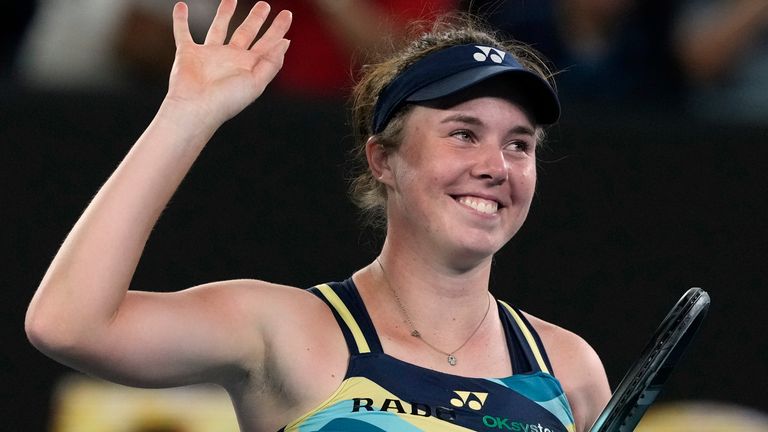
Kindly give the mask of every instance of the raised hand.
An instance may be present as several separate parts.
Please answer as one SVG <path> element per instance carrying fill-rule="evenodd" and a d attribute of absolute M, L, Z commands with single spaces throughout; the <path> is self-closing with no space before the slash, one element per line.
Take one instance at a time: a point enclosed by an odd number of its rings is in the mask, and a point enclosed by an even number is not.
<path fill-rule="evenodd" d="M 170 77 L 166 103 L 182 105 L 186 111 L 192 110 L 202 119 L 213 122 L 217 126 L 235 115 L 259 97 L 281 67 L 289 42 L 284 37 L 291 24 L 292 16 L 289 11 L 281 11 L 259 39 L 254 41 L 269 15 L 270 7 L 266 2 L 261 1 L 255 4 L 246 18 L 238 27 L 227 42 L 227 31 L 236 6 L 236 0 L 222 0 L 203 44 L 195 43 L 189 31 L 187 5 L 182 2 L 176 3 L 173 13 L 173 25 L 176 44 L 176 56 Z"/>

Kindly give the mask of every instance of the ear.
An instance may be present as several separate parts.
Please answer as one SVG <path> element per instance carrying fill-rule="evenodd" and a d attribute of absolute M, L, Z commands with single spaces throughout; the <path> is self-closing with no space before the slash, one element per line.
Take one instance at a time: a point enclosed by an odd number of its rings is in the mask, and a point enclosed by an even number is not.
<path fill-rule="evenodd" d="M 379 143 L 375 136 L 371 136 L 366 143 L 366 155 L 369 168 L 374 178 L 383 183 L 388 185 L 392 183 L 393 174 L 389 164 L 390 154 L 383 145 Z"/>

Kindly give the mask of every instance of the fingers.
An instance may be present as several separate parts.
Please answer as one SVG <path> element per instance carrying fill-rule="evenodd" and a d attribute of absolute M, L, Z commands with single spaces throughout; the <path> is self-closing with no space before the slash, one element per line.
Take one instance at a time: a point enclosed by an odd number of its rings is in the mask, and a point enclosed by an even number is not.
<path fill-rule="evenodd" d="M 232 36 L 229 43 L 240 48 L 247 49 L 250 47 L 268 16 L 270 11 L 270 7 L 266 2 L 260 1 L 255 4 L 245 19 L 236 30 Z"/>
<path fill-rule="evenodd" d="M 219 5 L 215 16 L 206 36 L 204 44 L 208 45 L 213 44 L 223 44 L 226 38 L 230 21 L 236 9 L 236 0 L 223 0 Z"/>
<path fill-rule="evenodd" d="M 277 49 L 276 44 L 281 43 L 285 40 L 284 37 L 289 29 L 292 21 L 292 15 L 290 11 L 282 10 L 275 18 L 270 26 L 253 47 L 252 50 L 257 50 L 261 49 L 265 50 L 269 50 L 273 48 Z M 284 48 L 287 49 L 287 44 Z"/>
<path fill-rule="evenodd" d="M 182 2 L 179 2 L 175 4 L 173 11 L 173 29 L 175 42 L 177 47 L 183 43 L 188 43 L 193 41 L 188 24 L 188 9 L 186 4 Z"/>
<path fill-rule="evenodd" d="M 229 41 L 230 45 L 243 49 L 249 49 L 268 17 L 270 10 L 270 5 L 263 1 L 259 1 L 251 9 L 248 15 L 235 31 Z M 221 45 L 226 41 L 229 25 L 236 8 L 236 0 L 222 0 L 204 42 L 207 45 Z M 267 50 L 272 47 L 282 39 L 290 26 L 292 18 L 290 12 L 283 11 L 275 17 L 272 24 L 259 41 L 259 45 L 265 46 Z M 186 5 L 184 5 L 183 23 L 179 22 L 179 26 L 184 25 L 184 40 L 191 40 L 187 23 L 187 14 Z M 174 14 L 174 22 L 176 27 L 176 8 Z"/>

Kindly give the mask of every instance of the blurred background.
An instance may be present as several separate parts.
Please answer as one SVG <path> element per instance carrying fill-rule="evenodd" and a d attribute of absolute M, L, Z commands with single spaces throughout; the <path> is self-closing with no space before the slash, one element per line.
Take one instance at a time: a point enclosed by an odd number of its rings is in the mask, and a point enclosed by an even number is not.
<path fill-rule="evenodd" d="M 708 319 L 657 404 L 656 421 L 695 417 L 720 430 L 737 430 L 738 419 L 751 418 L 756 430 L 766 431 L 768 340 L 765 305 L 768 301 L 768 178 L 768 3 L 764 0 L 352 0 L 275 0 L 272 7 L 293 9 L 295 20 L 285 67 L 262 100 L 225 125 L 212 140 L 164 214 L 148 244 L 134 280 L 134 289 L 169 291 L 219 279 L 252 277 L 304 287 L 346 277 L 375 257 L 381 235 L 361 227 L 359 215 L 346 198 L 347 152 L 353 147 L 344 102 L 357 68 L 385 37 L 402 35 L 410 22 L 450 10 L 471 10 L 504 34 L 532 45 L 552 61 L 564 109 L 561 123 L 548 131 L 548 147 L 540 154 L 538 191 L 527 224 L 496 259 L 491 291 L 527 311 L 580 333 L 603 358 L 612 386 L 616 386 L 673 303 L 691 286 L 704 287 L 713 299 Z M 0 64 L 0 162 L 3 263 L 0 374 L 3 419 L 22 431 L 189 431 L 209 421 L 235 431 L 225 395 L 211 388 L 139 393 L 82 377 L 36 352 L 26 340 L 22 326 L 26 306 L 56 250 L 88 202 L 146 126 L 163 96 L 173 53 L 169 0 L 39 0 L 19 3 L 4 18 Z M 201 41 L 217 4 L 212 0 L 190 0 L 192 30 Z M 95 414 L 106 412 L 125 421 L 112 427 Z M 652 430 L 686 430 L 656 423 Z M 240 0 L 241 14 L 251 6 L 251 0 Z"/>

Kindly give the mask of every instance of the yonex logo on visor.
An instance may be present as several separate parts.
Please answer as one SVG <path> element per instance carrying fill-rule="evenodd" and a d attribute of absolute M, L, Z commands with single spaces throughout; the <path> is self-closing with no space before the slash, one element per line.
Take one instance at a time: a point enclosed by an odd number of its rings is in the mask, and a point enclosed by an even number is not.
<path fill-rule="evenodd" d="M 477 52 L 472 56 L 476 61 L 481 62 L 489 60 L 489 59 L 495 63 L 501 64 L 506 54 L 505 52 L 491 47 L 481 46 L 476 47 L 481 50 L 481 52 Z"/>
<path fill-rule="evenodd" d="M 504 83 L 515 88 L 517 92 L 524 96 L 524 106 L 532 115 L 536 124 L 544 125 L 557 122 L 560 111 L 559 102 L 555 93 L 546 80 L 534 72 L 525 68 L 509 53 L 493 47 L 472 44 L 449 47 L 429 54 L 401 71 L 379 95 L 374 111 L 372 129 L 374 134 L 380 133 L 400 108 L 410 102 L 415 103 L 438 99 L 458 92 L 493 77 L 504 75 Z"/>

